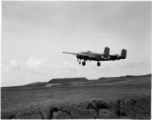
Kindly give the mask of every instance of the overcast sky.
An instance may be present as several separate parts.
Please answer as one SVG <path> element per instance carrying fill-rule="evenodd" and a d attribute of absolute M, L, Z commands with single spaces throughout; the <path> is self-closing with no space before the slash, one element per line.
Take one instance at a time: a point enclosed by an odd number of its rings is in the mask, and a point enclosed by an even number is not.
<path fill-rule="evenodd" d="M 102 77 L 107 77 L 129 75 L 142 75 L 151 73 L 151 2 L 105 2 L 101 1 L 91 2 L 92 1 L 84 2 L 62 2 L 48 1 L 42 2 L 26 1 L 22 2 L 16 1 L 11 2 L 7 1 L 2 3 L 2 30 L 1 51 L 2 49 L 1 58 L 1 73 L 2 77 L 1 82 L 2 86 L 9 86 L 22 85 L 34 82 L 46 82 L 53 78 L 74 77 L 85 77 L 89 79 L 96 79 Z M 120 54 L 122 49 L 127 49 L 127 59 L 118 61 L 101 62 L 100 68 L 95 64 L 98 62 L 91 62 L 87 61 L 86 66 L 79 65 L 77 62 L 76 56 L 61 53 L 64 51 L 71 52 L 91 51 L 103 53 L 105 47 L 110 47 L 110 54 Z"/>

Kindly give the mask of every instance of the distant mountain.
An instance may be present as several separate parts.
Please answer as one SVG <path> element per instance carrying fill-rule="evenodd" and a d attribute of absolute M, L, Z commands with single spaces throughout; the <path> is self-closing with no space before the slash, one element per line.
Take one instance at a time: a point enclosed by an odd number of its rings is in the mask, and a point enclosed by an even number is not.
<path fill-rule="evenodd" d="M 59 78 L 51 79 L 50 81 L 46 82 L 36 82 L 25 85 L 23 86 L 52 86 L 65 85 L 78 84 L 79 83 L 86 82 L 89 80 L 83 77 L 81 78 Z"/>
<path fill-rule="evenodd" d="M 111 82 L 122 81 L 127 80 L 131 78 L 142 77 L 150 76 L 151 78 L 151 74 L 146 74 L 148 75 L 143 75 L 137 76 L 133 75 L 129 75 L 117 77 L 102 77 L 98 79 L 92 80 L 88 80 L 88 79 L 84 77 L 76 78 L 59 78 L 51 79 L 50 81 L 46 82 L 39 82 L 31 83 L 23 86 L 61 86 L 74 85 L 78 85 L 87 84 L 92 83 L 90 84 L 97 82 L 102 82 L 100 81 L 104 82 L 108 82 L 113 81 Z"/>
<path fill-rule="evenodd" d="M 102 77 L 97 80 L 110 79 L 123 78 L 127 78 L 136 77 L 142 77 L 151 76 L 151 74 L 146 74 L 148 75 L 129 75 L 117 77 Z"/>
<path fill-rule="evenodd" d="M 48 83 L 46 82 L 33 82 L 35 83 L 31 83 L 24 86 L 44 86 Z"/>
<path fill-rule="evenodd" d="M 48 82 L 48 84 L 62 84 L 73 83 L 86 82 L 89 80 L 84 77 L 81 78 L 59 78 L 53 79 Z"/>
<path fill-rule="evenodd" d="M 146 74 L 148 75 L 127 75 L 124 77 L 142 77 L 151 76 L 151 74 Z"/>

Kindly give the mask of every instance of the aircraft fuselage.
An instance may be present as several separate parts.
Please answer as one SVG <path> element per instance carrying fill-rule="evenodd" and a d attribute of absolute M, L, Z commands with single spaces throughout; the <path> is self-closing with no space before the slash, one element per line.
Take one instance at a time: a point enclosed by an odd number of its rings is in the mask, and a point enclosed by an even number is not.
<path fill-rule="evenodd" d="M 92 60 L 92 61 L 110 61 L 110 60 L 120 60 L 120 58 L 116 56 L 109 56 L 106 59 L 103 54 L 100 54 L 100 53 L 93 53 L 93 52 L 81 52 L 81 54 L 84 54 L 84 55 L 78 55 L 76 56 L 78 59 L 82 59 L 82 60 Z M 86 55 L 86 56 L 85 56 Z"/>

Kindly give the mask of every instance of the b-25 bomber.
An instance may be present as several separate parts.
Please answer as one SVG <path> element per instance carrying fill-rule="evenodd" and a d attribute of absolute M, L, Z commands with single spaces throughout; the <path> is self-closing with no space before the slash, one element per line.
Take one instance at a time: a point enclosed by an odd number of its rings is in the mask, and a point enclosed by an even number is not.
<path fill-rule="evenodd" d="M 110 50 L 107 46 L 106 48 L 105 46 L 104 53 L 97 53 L 89 51 L 85 52 L 76 53 L 68 52 L 63 52 L 63 53 L 76 55 L 77 59 L 77 60 L 79 63 L 80 64 L 81 64 L 81 60 L 83 60 L 82 65 L 85 66 L 87 60 L 92 61 L 90 60 L 94 61 L 97 61 L 97 66 L 100 66 L 101 65 L 99 61 L 108 61 L 113 60 L 113 61 L 115 60 L 126 59 L 127 54 L 127 50 L 126 49 L 122 49 L 120 56 L 119 54 L 116 54 L 110 55 Z"/>

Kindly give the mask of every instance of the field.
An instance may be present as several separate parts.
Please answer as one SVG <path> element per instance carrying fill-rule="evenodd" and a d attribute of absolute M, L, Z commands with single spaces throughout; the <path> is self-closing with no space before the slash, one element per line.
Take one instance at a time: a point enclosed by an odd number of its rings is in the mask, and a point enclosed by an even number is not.
<path fill-rule="evenodd" d="M 67 118 L 74 119 L 106 119 L 106 118 L 110 119 L 114 118 L 115 119 L 151 119 L 151 75 L 146 75 L 144 76 L 130 76 L 111 78 L 102 78 L 95 80 L 60 86 L 46 86 L 46 84 L 41 85 L 37 86 L 35 85 L 27 86 L 5 87 L 1 87 L 1 118 L 4 119 L 53 119 L 51 118 L 58 119 L 69 119 Z"/>

